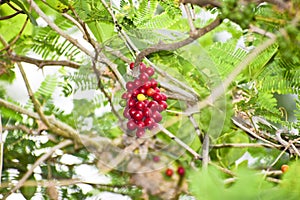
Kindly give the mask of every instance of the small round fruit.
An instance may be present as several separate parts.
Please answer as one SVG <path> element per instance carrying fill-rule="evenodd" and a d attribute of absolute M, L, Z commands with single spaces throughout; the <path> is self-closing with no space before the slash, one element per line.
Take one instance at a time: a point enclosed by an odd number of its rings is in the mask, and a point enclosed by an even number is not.
<path fill-rule="evenodd" d="M 126 105 L 126 100 L 122 99 L 122 101 L 121 99 L 119 103 L 121 107 L 125 107 Z"/>
<path fill-rule="evenodd" d="M 150 108 L 144 108 L 143 110 L 143 114 L 145 117 L 149 117 L 152 116 L 152 110 L 151 112 Z"/>
<path fill-rule="evenodd" d="M 139 77 L 142 82 L 144 82 L 148 81 L 149 77 L 150 76 L 146 73 L 144 72 L 140 74 Z"/>
<path fill-rule="evenodd" d="M 138 130 L 137 128 L 136 135 L 138 138 L 142 137 L 145 133 L 145 129 L 143 128 L 139 128 Z"/>
<path fill-rule="evenodd" d="M 146 92 L 147 96 L 148 96 L 152 97 L 154 93 L 155 94 L 156 93 L 154 89 L 152 88 L 148 88 Z"/>
<path fill-rule="evenodd" d="M 160 113 L 162 110 L 166 110 L 168 106 L 169 105 L 165 102 L 167 101 L 159 101 L 158 103 L 160 107 L 160 109 L 158 109 Z"/>
<path fill-rule="evenodd" d="M 148 108 L 150 108 L 152 112 L 157 111 L 158 110 L 158 106 L 159 106 L 157 102 L 155 101 L 150 101 L 148 104 Z"/>
<path fill-rule="evenodd" d="M 147 67 L 144 63 L 140 63 L 140 71 L 141 73 L 146 72 Z"/>
<path fill-rule="evenodd" d="M 129 99 L 127 102 L 127 107 L 132 108 L 134 105 L 135 107 L 136 101 L 133 99 Z"/>
<path fill-rule="evenodd" d="M 154 75 L 155 71 L 152 67 L 148 67 L 146 70 L 146 72 L 149 76 L 150 77 Z"/>
<path fill-rule="evenodd" d="M 139 89 L 139 93 L 144 94 L 146 94 L 146 89 L 144 87 L 140 87 Z"/>
<path fill-rule="evenodd" d="M 137 126 L 134 121 L 135 120 L 130 120 L 127 122 L 127 126 L 128 130 L 132 130 L 131 131 L 136 129 L 137 127 Z"/>
<path fill-rule="evenodd" d="M 140 87 L 143 83 L 141 80 L 137 79 L 134 81 L 134 85 L 136 89 L 137 88 Z"/>
<path fill-rule="evenodd" d="M 158 156 L 154 156 L 153 159 L 154 162 L 159 162 L 160 161 L 160 157 Z"/>
<path fill-rule="evenodd" d="M 147 99 L 145 95 L 143 94 L 138 94 L 137 97 L 138 101 L 143 101 Z"/>
<path fill-rule="evenodd" d="M 165 94 L 161 93 L 162 100 L 165 101 L 167 100 L 167 96 Z"/>
<path fill-rule="evenodd" d="M 161 97 L 160 93 L 154 93 L 153 96 L 152 96 L 154 100 L 160 102 L 158 101 L 162 101 L 162 97 Z"/>
<path fill-rule="evenodd" d="M 142 121 L 143 117 L 144 117 L 142 111 L 138 110 L 132 115 L 132 118 L 137 121 Z"/>
<path fill-rule="evenodd" d="M 129 82 L 126 83 L 126 89 L 129 91 L 133 90 L 135 87 L 135 86 L 134 82 L 129 81 Z"/>
<path fill-rule="evenodd" d="M 134 108 L 130 108 L 132 109 L 129 109 L 128 114 L 129 112 L 130 117 L 133 118 L 134 114 L 138 111 Z"/>
<path fill-rule="evenodd" d="M 129 108 L 126 107 L 124 110 L 123 115 L 125 118 L 130 119 L 131 117 L 129 113 Z"/>
<path fill-rule="evenodd" d="M 145 123 L 142 121 L 139 121 L 135 122 L 139 129 L 140 128 L 144 128 L 145 127 Z"/>
<path fill-rule="evenodd" d="M 173 174 L 173 170 L 169 168 L 168 168 L 165 173 L 167 175 L 165 176 L 171 177 Z"/>
<path fill-rule="evenodd" d="M 151 86 L 154 88 L 156 88 L 158 84 L 156 80 L 155 79 L 151 79 L 150 82 L 151 82 Z"/>
<path fill-rule="evenodd" d="M 179 166 L 177 170 L 177 173 L 181 176 L 183 176 L 185 174 L 185 170 L 184 167 L 180 166 Z"/>
<path fill-rule="evenodd" d="M 134 68 L 134 64 L 135 64 L 133 61 L 132 64 L 131 62 L 129 66 L 131 70 L 132 69 Z"/>
<path fill-rule="evenodd" d="M 135 108 L 143 111 L 146 106 L 144 102 L 142 101 L 138 101 L 137 103 L 136 101 Z"/>
<path fill-rule="evenodd" d="M 289 166 L 285 164 L 281 166 L 281 171 L 284 173 L 288 171 L 289 167 Z"/>
<path fill-rule="evenodd" d="M 149 118 L 145 118 L 144 123 L 145 123 L 145 127 L 152 127 L 153 126 L 155 122 L 153 118 L 147 117 Z"/>
<path fill-rule="evenodd" d="M 146 81 L 143 86 L 143 88 L 147 89 L 151 87 L 152 85 L 151 81 Z"/>
<path fill-rule="evenodd" d="M 162 119 L 162 115 L 157 111 L 155 111 L 152 115 L 152 117 L 156 123 L 159 123 Z"/>

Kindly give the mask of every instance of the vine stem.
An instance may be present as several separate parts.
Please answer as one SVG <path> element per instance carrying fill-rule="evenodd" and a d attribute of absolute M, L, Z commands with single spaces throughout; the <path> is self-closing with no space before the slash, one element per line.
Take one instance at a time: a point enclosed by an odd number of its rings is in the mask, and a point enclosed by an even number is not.
<path fill-rule="evenodd" d="M 57 150 L 63 148 L 72 144 L 73 142 L 70 140 L 66 140 L 62 142 L 53 147 L 46 153 L 42 156 L 32 165 L 31 169 L 27 171 L 24 175 L 15 186 L 15 187 L 10 190 L 5 196 L 4 199 L 6 199 L 9 195 L 13 193 L 20 188 L 31 175 L 36 167 L 40 165 L 40 164 L 46 160 Z"/>
<path fill-rule="evenodd" d="M 1 179 L 2 181 L 2 177 L 3 161 L 4 153 L 3 149 L 4 145 L 3 133 L 2 120 L 1 113 L 0 116 L 0 186 L 2 182 Z"/>

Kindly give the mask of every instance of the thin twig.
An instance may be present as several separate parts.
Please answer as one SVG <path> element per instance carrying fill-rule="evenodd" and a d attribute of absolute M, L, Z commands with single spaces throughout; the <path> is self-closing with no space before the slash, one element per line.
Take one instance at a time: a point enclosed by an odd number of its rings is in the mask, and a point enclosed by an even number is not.
<path fill-rule="evenodd" d="M 182 147 L 192 154 L 196 160 L 198 159 L 202 160 L 202 157 L 189 146 L 182 141 L 161 125 L 159 123 L 159 129 L 164 133 L 171 139 L 173 140 Z"/>
<path fill-rule="evenodd" d="M 274 146 L 269 144 L 263 143 L 225 143 L 223 144 L 219 144 L 211 145 L 211 148 L 217 148 L 215 149 L 224 148 L 258 148 L 262 147 L 275 148 Z"/>
<path fill-rule="evenodd" d="M 15 186 L 15 187 L 10 190 L 5 196 L 4 199 L 8 197 L 9 195 L 13 193 L 20 188 L 31 175 L 36 167 L 40 165 L 40 164 L 46 160 L 57 150 L 65 147 L 72 144 L 73 142 L 70 140 L 66 140 L 53 147 L 46 153 L 42 156 L 32 165 L 31 169 L 27 171 Z"/>
<path fill-rule="evenodd" d="M 18 66 L 24 81 L 28 92 L 28 94 L 33 104 L 36 111 L 39 115 L 43 123 L 48 127 L 50 127 L 50 125 L 42 110 L 41 106 L 37 99 L 35 97 L 28 80 L 25 72 L 20 62 L 17 63 Z"/>
<path fill-rule="evenodd" d="M 232 117 L 232 122 L 241 129 L 252 136 L 253 137 L 258 139 L 274 147 L 275 148 L 280 148 L 283 146 L 279 145 L 278 145 L 272 142 L 261 137 L 246 127 L 241 123 L 240 123 L 236 117 Z"/>
<path fill-rule="evenodd" d="M 193 21 L 191 13 L 189 7 L 185 4 L 184 3 L 184 8 L 186 13 L 188 22 L 190 27 L 190 31 L 194 32 L 195 30 L 196 32 L 196 29 L 193 23 Z"/>
<path fill-rule="evenodd" d="M 210 142 L 209 135 L 210 134 L 206 133 L 205 132 L 202 146 L 202 157 L 203 157 L 202 161 L 202 165 L 203 169 L 206 169 L 208 166 L 210 160 L 209 155 L 209 150 Z"/>
<path fill-rule="evenodd" d="M 9 57 L 12 60 L 18 62 L 24 62 L 36 65 L 38 68 L 42 68 L 45 66 L 65 66 L 76 69 L 80 68 L 80 64 L 72 61 L 64 60 L 56 60 L 58 61 L 52 60 L 43 60 L 34 58 L 26 57 L 28 56 L 23 56 L 12 54 L 10 54 Z"/>

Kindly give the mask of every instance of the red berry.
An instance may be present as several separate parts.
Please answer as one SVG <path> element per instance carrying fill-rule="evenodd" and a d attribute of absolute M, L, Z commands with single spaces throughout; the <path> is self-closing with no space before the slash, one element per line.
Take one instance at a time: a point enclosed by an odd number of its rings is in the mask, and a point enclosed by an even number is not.
<path fill-rule="evenodd" d="M 135 107 L 136 101 L 133 99 L 129 99 L 127 102 L 127 107 L 132 108 L 134 105 Z"/>
<path fill-rule="evenodd" d="M 161 93 L 160 95 L 161 95 L 163 101 L 166 101 L 167 100 L 167 96 L 165 94 Z"/>
<path fill-rule="evenodd" d="M 146 81 L 143 86 L 146 90 L 147 89 L 151 87 L 152 85 L 151 81 Z"/>
<path fill-rule="evenodd" d="M 155 122 L 154 119 L 153 119 L 149 117 L 147 118 L 145 118 L 144 123 L 145 123 L 145 127 L 152 127 L 153 126 Z"/>
<path fill-rule="evenodd" d="M 162 101 L 162 97 L 161 97 L 160 93 L 154 93 L 152 96 L 154 100 L 160 102 L 158 101 Z"/>
<path fill-rule="evenodd" d="M 131 68 L 129 69 L 133 69 L 134 67 L 134 62 L 130 63 L 129 67 Z"/>
<path fill-rule="evenodd" d="M 132 82 L 130 81 L 126 83 L 126 89 L 129 91 L 133 90 L 135 88 L 135 84 Z"/>
<path fill-rule="evenodd" d="M 151 112 L 150 108 L 144 108 L 143 110 L 143 114 L 145 117 L 149 117 L 152 116 L 152 110 Z"/>
<path fill-rule="evenodd" d="M 160 161 L 160 157 L 158 156 L 154 156 L 153 159 L 154 162 L 159 162 Z"/>
<path fill-rule="evenodd" d="M 142 73 L 146 71 L 147 67 L 144 63 L 140 63 L 140 73 Z"/>
<path fill-rule="evenodd" d="M 142 111 L 138 110 L 132 115 L 132 118 L 137 121 L 142 121 L 143 117 L 144 117 Z"/>
<path fill-rule="evenodd" d="M 139 128 L 144 128 L 145 127 L 145 123 L 142 121 L 137 121 L 136 124 L 138 127 Z"/>
<path fill-rule="evenodd" d="M 160 89 L 157 87 L 155 88 L 154 88 L 156 93 L 160 93 Z"/>
<path fill-rule="evenodd" d="M 144 82 L 148 81 L 149 77 L 150 76 L 146 73 L 144 72 L 140 74 L 139 77 L 142 82 Z"/>
<path fill-rule="evenodd" d="M 155 71 L 152 67 L 148 67 L 146 70 L 146 72 L 149 76 L 150 77 L 154 75 Z"/>
<path fill-rule="evenodd" d="M 159 101 L 158 103 L 161 108 L 162 109 L 157 109 L 161 112 L 163 110 L 167 109 L 168 105 L 166 102 L 167 101 Z"/>
<path fill-rule="evenodd" d="M 133 119 L 134 114 L 138 111 L 134 108 L 130 108 L 132 109 L 129 109 L 129 114 Z"/>
<path fill-rule="evenodd" d="M 137 128 L 137 126 L 134 121 L 135 120 L 131 120 L 127 122 L 127 127 L 129 130 L 133 130 Z"/>
<path fill-rule="evenodd" d="M 140 128 L 136 131 L 136 135 L 138 138 L 143 136 L 145 133 L 145 129 L 144 128 Z"/>
<path fill-rule="evenodd" d="M 155 111 L 152 115 L 152 117 L 156 123 L 159 123 L 162 119 L 162 115 L 157 111 Z"/>
<path fill-rule="evenodd" d="M 142 94 L 146 94 L 146 90 L 147 91 L 144 87 L 140 87 L 139 90 L 140 93 Z"/>
<path fill-rule="evenodd" d="M 181 176 L 183 176 L 185 173 L 185 169 L 181 166 L 179 166 L 177 170 L 177 173 Z"/>
<path fill-rule="evenodd" d="M 168 168 L 165 173 L 167 175 L 165 176 L 171 177 L 173 174 L 173 170 L 169 168 Z"/>
<path fill-rule="evenodd" d="M 153 96 L 154 93 L 155 95 L 155 90 L 152 88 L 148 88 L 146 92 L 147 95 L 151 97 Z"/>
<path fill-rule="evenodd" d="M 158 106 L 159 106 L 157 102 L 155 101 L 150 101 L 148 104 L 148 106 L 153 112 L 158 110 Z"/>
<path fill-rule="evenodd" d="M 151 82 L 151 86 L 154 88 L 156 88 L 158 84 L 156 80 L 155 79 L 151 79 L 150 82 Z"/>
<path fill-rule="evenodd" d="M 144 109 L 146 106 L 144 102 L 142 101 L 138 101 L 137 103 L 136 101 L 135 108 L 140 110 L 144 110 Z"/>
<path fill-rule="evenodd" d="M 140 94 L 140 91 L 138 89 L 134 89 L 132 93 L 132 96 L 135 97 L 139 94 Z"/>
<path fill-rule="evenodd" d="M 127 106 L 124 110 L 123 115 L 125 118 L 130 119 L 131 117 L 129 113 L 129 109 Z"/>
<path fill-rule="evenodd" d="M 135 89 L 136 88 L 137 88 L 141 86 L 142 85 L 142 81 L 138 79 L 137 78 L 134 82 Z"/>

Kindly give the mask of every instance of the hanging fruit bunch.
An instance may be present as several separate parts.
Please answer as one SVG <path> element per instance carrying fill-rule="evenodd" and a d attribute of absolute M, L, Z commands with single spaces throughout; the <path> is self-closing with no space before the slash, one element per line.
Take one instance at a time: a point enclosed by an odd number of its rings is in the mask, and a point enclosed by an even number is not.
<path fill-rule="evenodd" d="M 167 98 L 165 94 L 161 93 L 156 80 L 150 77 L 154 76 L 155 70 L 151 67 L 147 67 L 144 63 L 140 63 L 139 68 L 140 73 L 138 77 L 134 80 L 126 83 L 126 87 L 127 91 L 121 97 L 126 100 L 126 106 L 123 113 L 124 117 L 128 119 L 127 126 L 128 130 L 132 131 L 136 131 L 136 136 L 140 137 L 144 135 L 146 129 L 152 130 L 153 128 L 157 127 L 157 123 L 158 123 L 162 120 L 162 116 L 160 113 L 168 107 L 166 102 Z M 130 63 L 130 69 L 134 69 L 134 63 Z"/>

